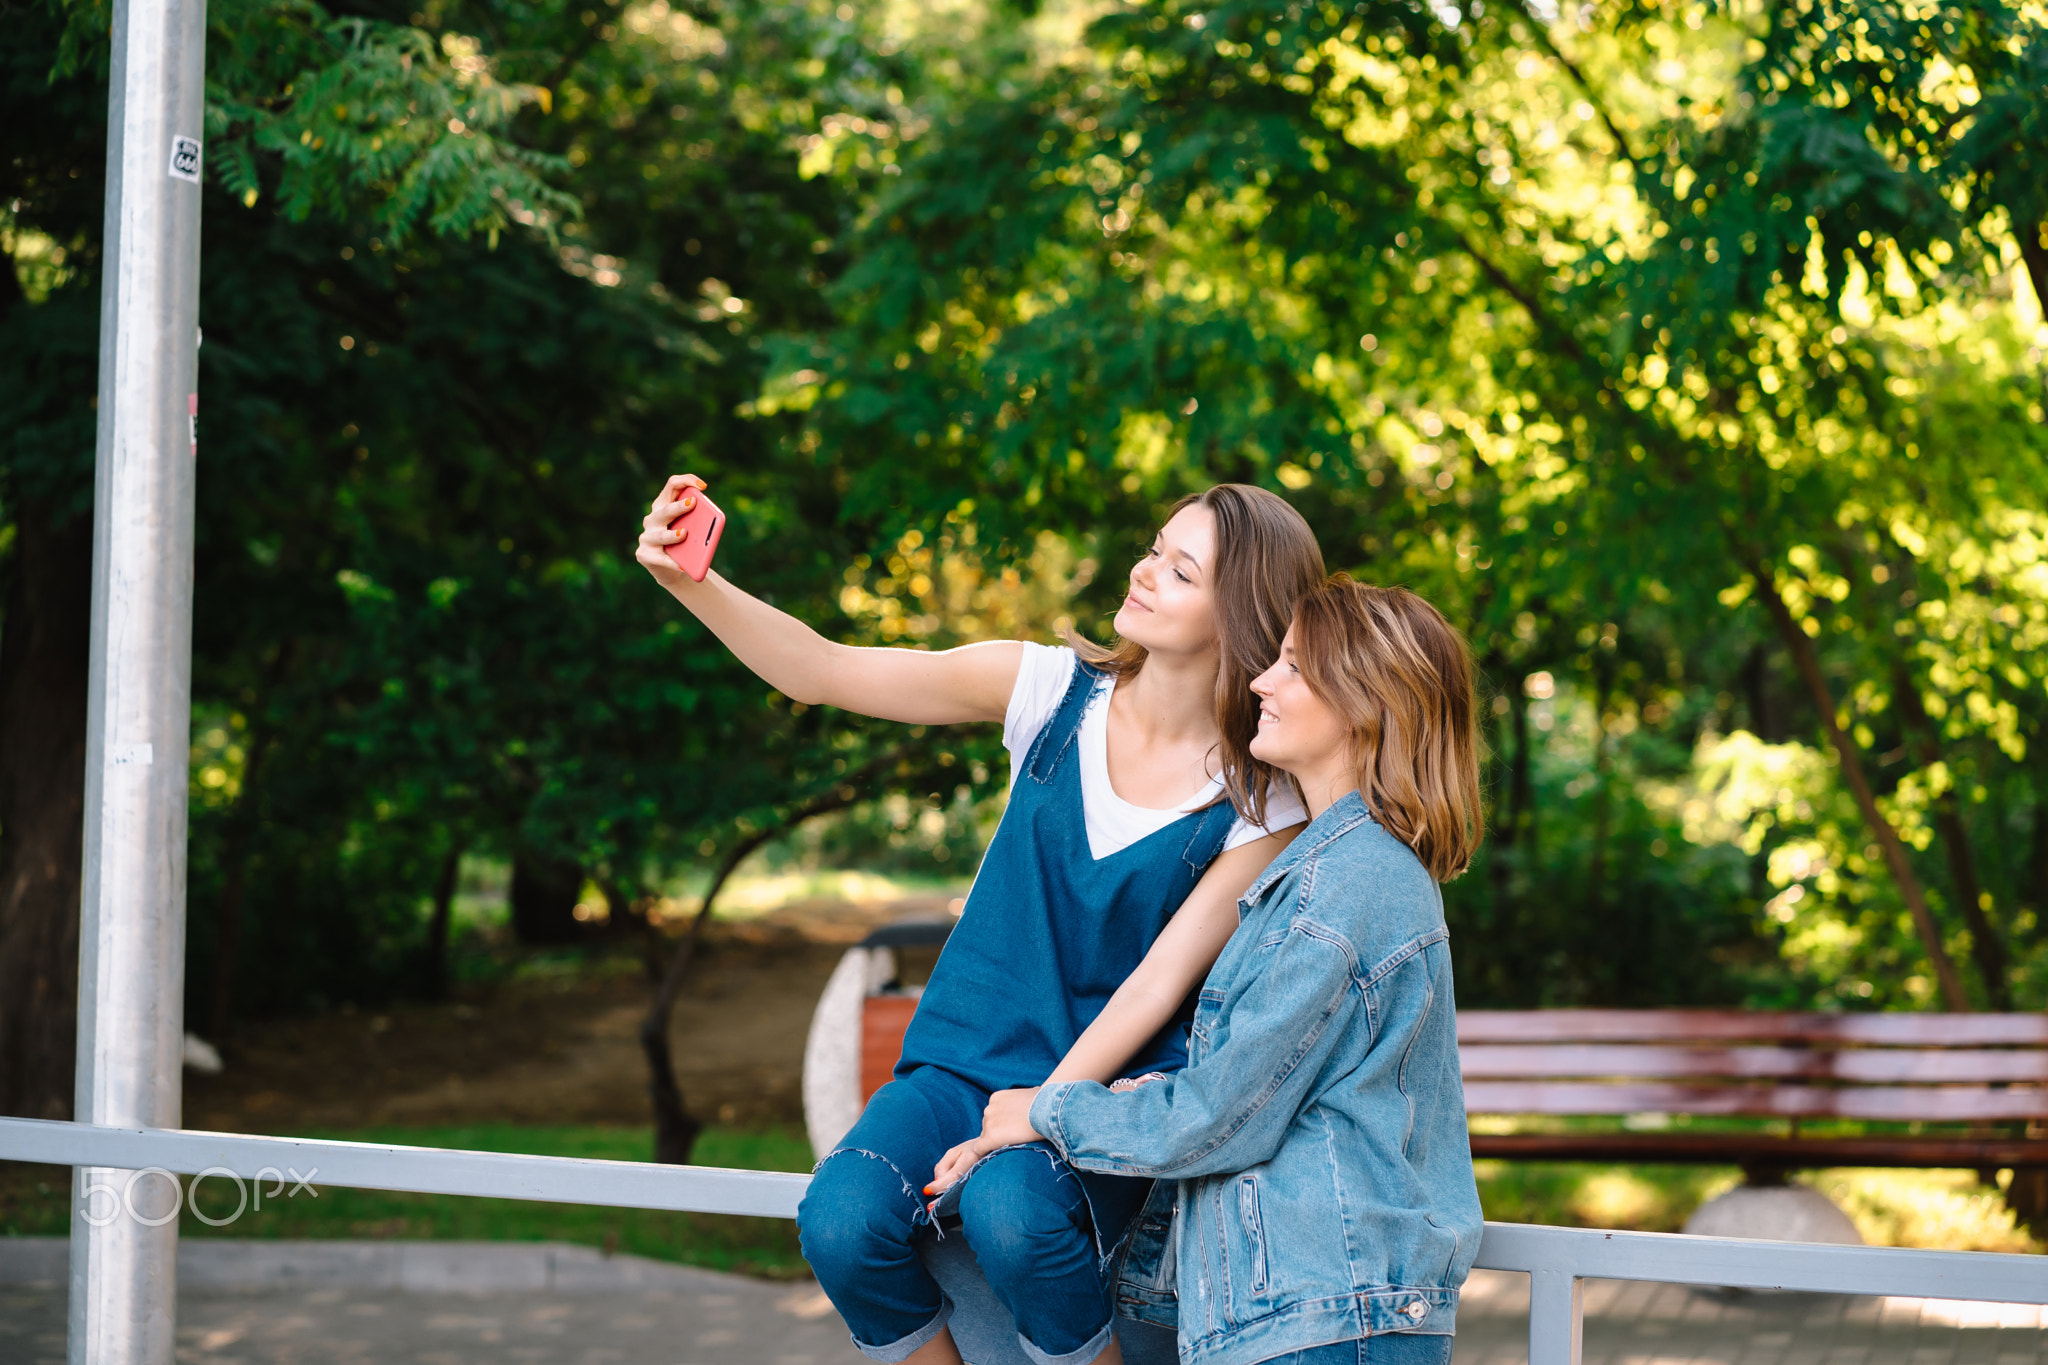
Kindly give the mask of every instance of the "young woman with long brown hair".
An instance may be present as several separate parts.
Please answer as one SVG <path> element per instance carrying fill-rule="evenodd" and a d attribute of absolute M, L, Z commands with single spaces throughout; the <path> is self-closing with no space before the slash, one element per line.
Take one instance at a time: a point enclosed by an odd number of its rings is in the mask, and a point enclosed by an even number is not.
<path fill-rule="evenodd" d="M 1246 685 L 1273 661 L 1296 599 L 1322 578 L 1321 554 L 1305 521 L 1274 494 L 1226 484 L 1180 501 L 1131 573 L 1113 648 L 988 642 L 945 651 L 840 646 L 713 573 L 696 583 L 669 561 L 670 524 L 691 506 L 702 479 L 673 477 L 645 516 L 636 558 L 748 666 L 789 698 L 915 724 L 1001 721 L 1012 760 L 1011 797 L 961 916 L 921 998 L 896 1072 L 837 1148 L 820 1162 L 798 1218 L 804 1253 L 865 1354 L 878 1361 L 958 1362 L 947 1322 L 952 1306 L 919 1259 L 912 1238 L 933 1216 L 919 1190 L 945 1150 L 973 1136 L 990 1092 L 1043 1082 L 1098 1016 L 1152 1019 L 1122 1054 L 1088 1053 L 1078 1073 L 1103 1081 L 1183 1064 L 1186 1034 L 1172 1016 L 1202 972 L 1151 974 L 1163 1010 L 1130 991 L 1110 1000 L 1157 940 L 1181 944 L 1172 961 L 1207 965 L 1236 924 L 1235 902 L 1305 820 L 1291 786 L 1251 752 L 1258 711 Z M 1077 1171 L 1040 1150 L 996 1155 L 953 1195 L 966 1238 L 1034 1361 L 1062 1365 L 1117 1358 L 1105 1270 L 1151 1182 Z"/>

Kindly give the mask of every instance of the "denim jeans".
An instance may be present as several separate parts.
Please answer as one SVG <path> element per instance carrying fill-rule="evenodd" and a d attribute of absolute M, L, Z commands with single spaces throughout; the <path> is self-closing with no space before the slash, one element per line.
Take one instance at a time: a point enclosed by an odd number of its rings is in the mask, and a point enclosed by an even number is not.
<path fill-rule="evenodd" d="M 857 1125 L 819 1165 L 798 1213 L 803 1253 L 864 1355 L 883 1362 L 902 1361 L 944 1329 L 953 1309 L 917 1256 L 913 1238 L 931 1223 L 922 1189 L 946 1149 L 979 1133 L 985 1093 L 951 1074 L 926 1066 L 892 1082 L 875 1094 Z M 942 1235 L 964 1235 L 997 1298 L 1016 1321 L 1022 1349 L 1039 1365 L 1087 1365 L 1111 1340 L 1111 1297 L 1104 1262 L 1150 1186 L 1147 1181 L 1077 1174 L 1044 1143 L 998 1151 L 982 1161 L 945 1202 L 960 1224 Z"/>
<path fill-rule="evenodd" d="M 1383 1334 L 1306 1349 L 1271 1358 L 1261 1365 L 1450 1365 L 1454 1338 L 1449 1335 L 1399 1332 Z"/>

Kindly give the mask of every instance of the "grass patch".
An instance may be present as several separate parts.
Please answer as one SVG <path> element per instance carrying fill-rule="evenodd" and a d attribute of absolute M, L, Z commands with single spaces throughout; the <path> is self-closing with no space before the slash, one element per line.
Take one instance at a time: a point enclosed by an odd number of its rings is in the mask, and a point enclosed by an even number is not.
<path fill-rule="evenodd" d="M 1526 1163 L 1484 1159 L 1474 1163 L 1483 1209 L 1488 1220 L 1675 1233 L 1698 1206 L 1741 1182 L 1738 1168 L 1679 1165 L 1608 1165 L 1588 1163 Z M 1849 1215 L 1868 1244 L 1926 1249 L 2039 1253 L 2045 1246 L 2019 1225 L 1998 1188 L 1981 1184 L 1972 1171 L 1847 1168 L 1810 1171 L 1793 1177 L 1825 1194 Z"/>
<path fill-rule="evenodd" d="M 1741 1181 L 1737 1168 L 1681 1165 L 1599 1165 L 1587 1163 L 1514 1162 L 1489 1159 L 1474 1162 L 1484 1216 L 1496 1221 L 1675 1233 L 1699 1205 Z"/>
<path fill-rule="evenodd" d="M 808 1273 L 790 1220 L 316 1187 L 316 1192 L 268 1201 L 225 1226 L 211 1227 L 188 1208 L 180 1219 L 181 1236 L 250 1238 L 559 1241 L 776 1279 L 796 1279 Z M 643 1161 L 651 1158 L 651 1132 L 639 1127 L 480 1124 L 459 1126 L 385 1127 L 305 1134 L 319 1138 L 544 1155 Z M 0 1235 L 63 1235 L 68 1233 L 70 1173 L 66 1168 L 0 1164 Z M 808 1172 L 813 1158 L 801 1129 L 793 1126 L 754 1130 L 707 1129 L 693 1153 L 697 1164 L 759 1170 Z M 201 1187 L 200 1211 L 218 1220 L 233 1212 L 237 1198 L 232 1185 L 211 1179 Z"/>
<path fill-rule="evenodd" d="M 1999 1188 L 1981 1184 L 1974 1172 L 1959 1170 L 1903 1170 L 1841 1169 L 1812 1172 L 1802 1178 L 1848 1212 L 1866 1241 L 1873 1245 L 2016 1253 L 2039 1253 L 2048 1249 L 2016 1221 Z"/>
<path fill-rule="evenodd" d="M 69 1168 L 0 1161 L 0 1236 L 60 1236 L 69 1233 L 69 1193 L 71 1172 Z"/>

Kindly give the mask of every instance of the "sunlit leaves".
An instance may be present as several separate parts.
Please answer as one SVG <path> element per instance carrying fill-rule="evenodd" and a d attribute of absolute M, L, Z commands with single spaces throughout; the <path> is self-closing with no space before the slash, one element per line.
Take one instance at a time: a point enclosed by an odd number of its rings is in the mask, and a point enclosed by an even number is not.
<path fill-rule="evenodd" d="M 212 7 L 207 120 L 209 160 L 230 192 L 252 205 L 268 189 L 291 217 L 363 215 L 393 241 L 424 230 L 438 235 L 495 234 L 516 222 L 547 227 L 578 211 L 577 201 L 555 185 L 567 162 L 526 148 L 508 136 L 510 120 L 524 106 L 551 102 L 550 91 L 496 80 L 475 41 L 450 33 L 438 47 L 428 33 L 358 18 L 333 19 L 310 0 L 234 0 Z"/>

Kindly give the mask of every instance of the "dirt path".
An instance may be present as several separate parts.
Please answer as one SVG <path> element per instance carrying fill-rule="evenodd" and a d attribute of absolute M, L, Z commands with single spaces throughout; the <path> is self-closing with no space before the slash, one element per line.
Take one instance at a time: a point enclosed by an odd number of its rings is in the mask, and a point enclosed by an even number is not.
<path fill-rule="evenodd" d="M 622 957 L 582 974 L 517 978 L 454 1004 L 403 1004 L 380 1013 L 350 1012 L 253 1024 L 223 1046 L 228 1069 L 216 1077 L 187 1072 L 184 1123 L 193 1128 L 282 1134 L 386 1124 L 429 1125 L 484 1122 L 647 1123 L 646 1070 L 636 1037 L 651 993 L 635 962 Z M 676 1010 L 672 1040 L 681 1085 L 692 1110 L 709 1121 L 744 1126 L 802 1121 L 801 1068 L 806 1031 L 818 995 L 845 947 L 883 922 L 945 914 L 942 897 L 887 902 L 800 902 L 756 919 L 715 926 Z"/>

